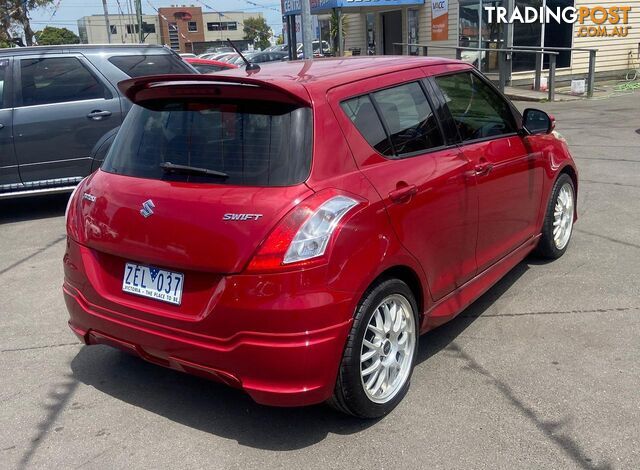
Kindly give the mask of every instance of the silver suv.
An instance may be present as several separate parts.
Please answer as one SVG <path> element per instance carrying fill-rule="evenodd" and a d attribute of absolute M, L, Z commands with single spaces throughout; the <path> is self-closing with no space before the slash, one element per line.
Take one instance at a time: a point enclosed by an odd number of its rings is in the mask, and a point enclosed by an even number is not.
<path fill-rule="evenodd" d="M 164 46 L 146 45 L 80 45 L 76 46 L 55 46 L 0 49 L 0 199 L 42 193 L 70 191 L 83 178 L 98 166 L 131 104 L 118 90 L 116 84 L 124 79 L 146 75 L 196 72 L 174 52 Z"/>

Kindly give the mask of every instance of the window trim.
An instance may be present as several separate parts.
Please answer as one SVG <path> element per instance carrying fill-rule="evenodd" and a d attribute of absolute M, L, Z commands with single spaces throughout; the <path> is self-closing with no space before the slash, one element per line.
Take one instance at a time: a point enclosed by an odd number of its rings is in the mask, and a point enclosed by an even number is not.
<path fill-rule="evenodd" d="M 107 101 L 119 96 L 117 93 L 115 94 L 110 83 L 103 79 L 94 69 L 92 64 L 81 55 L 71 54 L 47 54 L 45 55 L 31 55 L 15 56 L 14 65 L 14 74 L 13 74 L 15 85 L 13 96 L 14 100 L 13 105 L 14 108 L 30 108 L 38 106 L 48 106 L 82 102 L 93 101 L 102 99 Z M 22 85 L 22 72 L 21 61 L 32 59 L 51 59 L 53 58 L 72 58 L 78 60 L 83 67 L 93 76 L 95 80 L 103 86 L 105 93 L 102 98 L 95 98 L 79 100 L 63 101 L 58 101 L 50 103 L 31 104 L 27 105 L 23 104 Z"/>
<path fill-rule="evenodd" d="M 7 67 L 2 90 L 2 96 L 0 96 L 0 110 L 5 109 L 12 109 L 15 101 L 13 83 L 15 83 L 14 77 L 13 62 L 12 57 L 6 57 L 1 60 L 7 60 Z"/>
<path fill-rule="evenodd" d="M 397 83 L 390 85 L 370 90 L 364 93 L 356 94 L 352 96 L 346 97 L 338 102 L 339 106 L 341 110 L 370 148 L 379 155 L 385 159 L 391 161 L 417 157 L 457 146 L 456 143 L 449 144 L 449 143 L 438 113 L 428 92 L 423 82 L 424 79 L 429 77 L 424 77 L 404 82 Z M 399 155 L 397 154 L 385 121 L 382 119 L 380 110 L 373 94 L 385 90 L 411 84 L 412 83 L 418 83 L 435 118 L 443 141 L 443 145 L 413 152 L 406 153 Z M 381 153 L 370 144 L 366 140 L 360 131 L 346 114 L 342 104 L 350 100 L 367 96 L 372 104 L 385 133 L 390 147 L 393 149 L 394 155 L 385 155 Z"/>
<path fill-rule="evenodd" d="M 519 112 L 507 97 L 489 80 L 473 67 L 430 75 L 428 78 L 432 79 L 433 86 L 437 91 L 444 111 L 452 121 L 455 132 L 456 141 L 458 146 L 466 145 L 520 135 L 519 131 L 507 133 L 496 136 L 491 136 L 463 141 L 457 127 L 455 124 L 453 116 L 444 97 L 444 93 L 437 83 L 436 78 L 450 76 L 465 73 L 471 73 L 482 82 L 490 87 L 502 100 L 506 102 L 514 120 L 516 127 L 521 126 L 522 118 Z"/>

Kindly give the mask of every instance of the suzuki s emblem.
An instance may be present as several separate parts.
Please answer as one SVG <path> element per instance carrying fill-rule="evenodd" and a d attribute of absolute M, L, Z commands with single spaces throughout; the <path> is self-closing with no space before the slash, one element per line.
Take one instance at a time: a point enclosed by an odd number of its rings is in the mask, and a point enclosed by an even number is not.
<path fill-rule="evenodd" d="M 152 200 L 150 199 L 149 199 L 142 204 L 142 209 L 140 210 L 140 214 L 146 218 L 154 214 L 153 209 L 155 206 Z"/>

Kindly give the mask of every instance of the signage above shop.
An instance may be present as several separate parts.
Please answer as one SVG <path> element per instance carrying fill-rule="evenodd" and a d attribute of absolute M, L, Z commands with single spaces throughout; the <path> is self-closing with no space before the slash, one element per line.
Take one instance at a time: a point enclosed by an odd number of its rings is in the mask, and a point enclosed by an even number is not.
<path fill-rule="evenodd" d="M 312 14 L 325 13 L 334 8 L 355 8 L 371 6 L 374 7 L 400 6 L 413 5 L 423 5 L 425 0 L 310 0 Z M 282 0 L 282 9 L 283 15 L 296 15 L 300 14 L 301 10 L 300 0 Z"/>

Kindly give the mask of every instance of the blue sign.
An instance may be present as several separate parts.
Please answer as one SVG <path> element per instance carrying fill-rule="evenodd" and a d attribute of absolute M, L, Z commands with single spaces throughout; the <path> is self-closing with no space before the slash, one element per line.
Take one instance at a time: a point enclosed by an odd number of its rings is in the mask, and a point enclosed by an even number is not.
<path fill-rule="evenodd" d="M 415 5 L 423 5 L 425 0 L 310 0 L 312 14 L 318 14 L 334 8 L 355 8 L 371 6 L 376 7 Z M 296 15 L 300 14 L 301 10 L 300 0 L 282 0 L 282 9 L 283 15 Z"/>

